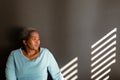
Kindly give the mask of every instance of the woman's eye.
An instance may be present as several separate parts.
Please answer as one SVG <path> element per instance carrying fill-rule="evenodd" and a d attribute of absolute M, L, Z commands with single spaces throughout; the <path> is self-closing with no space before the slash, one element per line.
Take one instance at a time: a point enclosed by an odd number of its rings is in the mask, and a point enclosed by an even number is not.
<path fill-rule="evenodd" d="M 32 40 L 41 40 L 38 38 L 32 38 Z"/>
<path fill-rule="evenodd" d="M 36 40 L 36 38 L 33 38 L 33 40 Z"/>

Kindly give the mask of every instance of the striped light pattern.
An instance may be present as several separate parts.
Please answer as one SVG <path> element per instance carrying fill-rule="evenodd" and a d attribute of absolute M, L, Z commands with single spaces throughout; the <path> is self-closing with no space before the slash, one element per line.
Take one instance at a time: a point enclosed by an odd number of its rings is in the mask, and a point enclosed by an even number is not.
<path fill-rule="evenodd" d="M 111 70 L 111 65 L 115 63 L 116 61 L 115 56 L 116 58 L 116 43 L 117 33 L 116 35 L 117 31 L 117 28 L 115 28 L 112 30 L 99 40 L 91 46 L 92 51 L 91 52 L 91 57 L 92 55 L 91 59 L 91 63 L 92 61 L 91 66 L 91 79 L 94 80 L 108 80 L 110 78 L 109 74 Z"/>
<path fill-rule="evenodd" d="M 64 80 L 77 80 L 78 78 L 78 74 L 77 76 L 78 71 L 77 66 L 78 68 L 78 62 L 77 64 L 78 58 L 79 57 L 76 57 L 73 59 L 60 69 L 62 74 L 64 78 Z"/>

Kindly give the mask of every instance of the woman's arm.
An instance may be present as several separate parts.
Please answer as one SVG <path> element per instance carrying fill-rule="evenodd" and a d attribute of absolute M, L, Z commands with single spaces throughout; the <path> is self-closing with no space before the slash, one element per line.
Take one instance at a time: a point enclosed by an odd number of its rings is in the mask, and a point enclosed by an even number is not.
<path fill-rule="evenodd" d="M 49 52 L 49 63 L 48 70 L 50 74 L 53 79 L 54 80 L 64 80 L 59 68 L 57 63 L 54 57 L 50 51 Z"/>
<path fill-rule="evenodd" d="M 6 80 L 16 80 L 15 67 L 15 63 L 14 58 L 12 53 L 11 53 L 8 58 L 6 65 L 5 72 Z"/>

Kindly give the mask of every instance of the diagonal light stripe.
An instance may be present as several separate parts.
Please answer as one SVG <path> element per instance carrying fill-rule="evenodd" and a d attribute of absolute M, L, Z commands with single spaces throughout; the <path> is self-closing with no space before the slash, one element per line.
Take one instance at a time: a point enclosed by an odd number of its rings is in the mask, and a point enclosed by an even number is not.
<path fill-rule="evenodd" d="M 116 41 L 113 41 L 113 42 L 101 51 L 93 57 L 91 58 L 91 62 L 92 61 L 104 52 L 112 46 L 116 44 Z"/>
<path fill-rule="evenodd" d="M 74 80 L 78 78 L 77 74 L 78 72 L 78 68 L 77 70 L 78 64 L 77 62 L 78 58 L 79 57 L 76 57 L 73 59 L 60 69 L 62 74 L 64 78 L 64 80 L 71 80 L 69 79 L 73 80 L 74 78 Z"/>
<path fill-rule="evenodd" d="M 100 64 L 98 65 L 93 69 L 92 69 L 91 73 L 93 73 L 95 71 L 107 62 L 111 59 L 115 57 L 117 55 L 115 54 L 112 55 L 105 60 Z"/>
<path fill-rule="evenodd" d="M 115 28 L 107 34 L 102 38 L 94 44 L 90 47 L 93 48 L 105 39 L 113 33 L 117 31 L 117 28 Z"/>
<path fill-rule="evenodd" d="M 99 80 L 111 71 L 111 69 L 109 69 L 106 71 L 96 79 L 94 80 Z"/>
<path fill-rule="evenodd" d="M 67 76 L 64 78 L 67 80 L 78 72 L 78 70 L 75 70 L 72 72 Z"/>
<path fill-rule="evenodd" d="M 75 76 L 71 79 L 69 80 L 75 80 L 79 77 L 77 75 Z"/>
<path fill-rule="evenodd" d="M 74 69 L 79 65 L 77 63 L 71 67 L 64 72 L 63 71 L 63 76 L 64 76 Z"/>
<path fill-rule="evenodd" d="M 116 47 L 113 48 L 108 52 L 98 59 L 94 62 L 92 63 L 91 67 L 95 66 L 95 65 L 107 56 L 111 53 L 116 50 Z"/>
<path fill-rule="evenodd" d="M 107 75 L 111 70 L 111 68 L 109 68 L 112 64 L 116 62 L 115 56 L 116 58 L 116 54 L 115 50 L 116 52 L 116 46 L 115 48 L 116 42 L 116 37 L 117 39 L 116 31 L 117 33 L 117 28 L 115 28 L 108 33 L 95 43 L 91 46 L 92 51 L 91 54 L 92 55 L 91 60 L 92 61 L 91 68 L 92 66 L 91 73 L 92 73 L 91 78 L 92 80 L 94 77 L 94 80 L 102 80 L 100 79 L 104 80 L 108 80 L 109 79 L 109 75 Z"/>
<path fill-rule="evenodd" d="M 113 60 L 104 67 L 91 76 L 91 80 L 92 79 L 100 73 L 111 65 L 117 61 L 115 59 Z"/>
<path fill-rule="evenodd" d="M 61 71 L 61 72 L 65 70 L 67 68 L 72 64 L 78 60 L 78 57 L 75 57 L 74 59 L 70 61 L 70 62 L 60 69 Z"/>
<path fill-rule="evenodd" d="M 108 80 L 109 79 L 109 75 L 103 79 L 104 80 Z"/>
<path fill-rule="evenodd" d="M 97 51 L 108 43 L 115 38 L 116 38 L 116 34 L 114 35 L 102 44 L 94 50 L 93 50 L 91 54 L 93 54 Z"/>

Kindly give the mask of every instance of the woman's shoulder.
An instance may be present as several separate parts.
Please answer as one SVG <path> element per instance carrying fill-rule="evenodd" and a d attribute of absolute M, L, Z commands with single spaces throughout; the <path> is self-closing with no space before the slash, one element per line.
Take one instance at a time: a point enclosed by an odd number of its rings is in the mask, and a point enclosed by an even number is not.
<path fill-rule="evenodd" d="M 44 47 L 40 48 L 41 50 L 40 51 L 43 56 L 49 58 L 47 59 L 51 59 L 54 58 L 52 53 L 51 52 L 48 48 L 42 48 Z"/>
<path fill-rule="evenodd" d="M 49 51 L 48 48 L 42 47 L 40 47 L 40 51 Z"/>
<path fill-rule="evenodd" d="M 45 53 L 45 55 L 51 55 L 51 53 L 49 49 L 47 48 L 41 47 L 40 50 L 41 53 Z"/>
<path fill-rule="evenodd" d="M 15 49 L 10 52 L 14 52 L 12 53 L 17 52 L 18 52 L 22 49 L 20 47 L 19 49 Z"/>
<path fill-rule="evenodd" d="M 15 55 L 21 52 L 21 48 L 13 50 L 10 52 L 10 55 Z"/>

